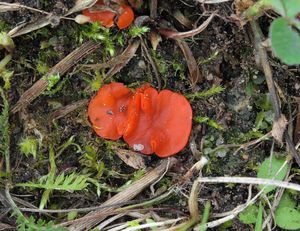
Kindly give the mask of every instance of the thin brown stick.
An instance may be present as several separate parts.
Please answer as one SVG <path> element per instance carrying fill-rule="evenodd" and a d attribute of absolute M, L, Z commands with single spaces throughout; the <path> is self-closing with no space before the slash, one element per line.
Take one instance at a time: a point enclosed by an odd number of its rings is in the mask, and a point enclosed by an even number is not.
<path fill-rule="evenodd" d="M 139 48 L 140 43 L 137 39 L 137 41 L 131 41 L 127 47 L 121 54 L 114 57 L 108 61 L 104 63 L 90 64 L 86 64 L 81 66 L 84 67 L 85 67 L 93 69 L 97 69 L 112 68 L 108 71 L 107 76 L 107 78 L 110 77 L 122 69 L 134 56 L 138 48 Z"/>
<path fill-rule="evenodd" d="M 160 91 L 162 87 L 161 82 L 161 81 L 157 68 L 156 64 L 151 56 L 148 51 L 148 49 L 142 38 L 141 39 L 141 45 L 143 52 L 144 50 L 145 55 L 149 62 L 152 67 L 154 74 L 155 77 L 158 85 L 157 88 Z"/>
<path fill-rule="evenodd" d="M 157 0 L 151 0 L 150 3 L 150 17 L 152 18 L 156 18 L 157 16 Z"/>
<path fill-rule="evenodd" d="M 72 103 L 61 108 L 60 108 L 52 113 L 50 115 L 48 120 L 50 124 L 53 120 L 61 118 L 72 112 L 78 108 L 82 106 L 87 105 L 88 101 L 87 99 L 83 99 Z"/>
<path fill-rule="evenodd" d="M 18 112 L 21 108 L 25 107 L 44 92 L 47 89 L 48 85 L 47 77 L 52 76 L 50 75 L 58 74 L 61 76 L 65 74 L 69 69 L 84 57 L 100 47 L 100 44 L 93 41 L 88 41 L 76 49 L 68 55 L 57 64 L 53 67 L 50 70 L 45 76 L 33 84 L 33 86 L 23 93 L 19 100 L 14 106 L 10 112 L 14 113 Z"/>

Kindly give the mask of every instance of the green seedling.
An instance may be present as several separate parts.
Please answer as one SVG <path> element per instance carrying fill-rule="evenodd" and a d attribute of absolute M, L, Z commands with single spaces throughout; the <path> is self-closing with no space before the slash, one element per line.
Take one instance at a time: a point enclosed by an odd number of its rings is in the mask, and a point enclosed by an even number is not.
<path fill-rule="evenodd" d="M 226 89 L 222 86 L 213 86 L 213 87 L 205 91 L 192 93 L 191 94 L 187 94 L 186 97 L 191 101 L 193 101 L 198 98 L 207 98 L 220 93 L 224 91 Z"/>
<path fill-rule="evenodd" d="M 223 130 L 224 128 L 214 120 L 209 118 L 209 117 L 206 116 L 202 117 L 198 116 L 194 118 L 194 122 L 195 121 L 199 123 L 204 123 L 218 130 Z"/>
<path fill-rule="evenodd" d="M 137 27 L 139 26 L 133 26 L 129 28 L 128 33 L 129 36 L 134 38 L 135 37 L 139 37 L 146 33 L 150 31 L 150 28 L 145 26 Z"/>
<path fill-rule="evenodd" d="M 31 155 L 36 159 L 38 146 L 38 142 L 35 138 L 29 137 L 24 137 L 26 138 L 22 138 L 21 142 L 19 144 L 20 152 L 26 156 L 27 158 L 30 154 Z"/>

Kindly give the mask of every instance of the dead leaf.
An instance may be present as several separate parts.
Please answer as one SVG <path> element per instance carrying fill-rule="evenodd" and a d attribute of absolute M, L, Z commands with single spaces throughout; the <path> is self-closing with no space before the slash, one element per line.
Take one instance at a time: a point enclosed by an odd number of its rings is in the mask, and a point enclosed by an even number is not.
<path fill-rule="evenodd" d="M 129 166 L 135 169 L 137 169 L 146 168 L 145 161 L 141 154 L 139 154 L 133 151 L 117 148 L 113 148 L 114 151 L 123 162 Z"/>
<path fill-rule="evenodd" d="M 29 23 L 25 23 L 18 26 L 14 28 L 10 31 L 8 33 L 11 37 L 15 37 L 26 34 L 44 27 L 49 25 L 53 23 L 59 23 L 61 17 L 52 15 L 47 15 L 47 16 L 40 18 L 33 22 Z"/>
<path fill-rule="evenodd" d="M 77 0 L 74 6 L 75 7 L 73 7 L 64 15 L 67 16 L 77 12 L 81 11 L 87 8 L 89 8 L 94 5 L 97 1 L 98 0 Z"/>
<path fill-rule="evenodd" d="M 282 140 L 284 132 L 288 123 L 287 120 L 284 115 L 281 114 L 280 118 L 278 120 L 274 121 L 271 133 L 275 140 L 279 142 L 280 143 L 282 143 Z"/>
<path fill-rule="evenodd" d="M 190 80 L 193 87 L 197 83 L 202 82 L 203 79 L 200 72 L 199 67 L 197 63 L 191 50 L 186 42 L 179 39 L 177 39 L 175 40 L 182 51 L 186 60 L 189 71 L 190 76 Z"/>
<path fill-rule="evenodd" d="M 214 11 L 200 26 L 195 29 L 188 31 L 184 32 L 180 32 L 167 28 L 163 28 L 159 29 L 160 34 L 161 34 L 167 38 L 177 39 L 181 39 L 185 38 L 192 37 L 200 33 L 207 28 L 207 27 L 215 16 L 216 14 Z"/>
<path fill-rule="evenodd" d="M 193 23 L 179 10 L 178 9 L 174 11 L 173 16 L 176 20 L 186 27 L 188 28 L 192 28 Z"/>
<path fill-rule="evenodd" d="M 150 40 L 152 47 L 153 50 L 156 51 L 158 45 L 162 40 L 161 36 L 156 31 L 152 30 L 150 33 Z"/>

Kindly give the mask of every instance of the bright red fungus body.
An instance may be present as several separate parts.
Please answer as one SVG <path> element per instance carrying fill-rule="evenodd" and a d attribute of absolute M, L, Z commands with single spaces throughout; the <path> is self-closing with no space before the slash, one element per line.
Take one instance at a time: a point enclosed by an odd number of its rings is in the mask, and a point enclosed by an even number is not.
<path fill-rule="evenodd" d="M 89 118 L 96 133 L 100 136 L 107 139 L 116 140 L 120 138 L 123 134 L 125 130 L 127 122 L 127 115 L 128 105 L 132 95 L 132 93 L 129 88 L 125 87 L 122 83 L 113 82 L 113 83 L 101 87 L 97 94 L 90 102 L 88 108 L 88 112 Z"/>
<path fill-rule="evenodd" d="M 82 14 L 90 18 L 90 22 L 100 22 L 102 26 L 109 28 L 113 26 L 114 24 L 114 19 L 116 15 L 117 14 L 109 10 L 105 10 L 101 9 L 104 5 L 104 4 L 103 0 L 98 0 L 93 7 L 88 9 L 83 10 Z M 98 6 L 100 9 L 96 10 Z"/>
<path fill-rule="evenodd" d="M 184 148 L 188 140 L 190 134 L 192 122 L 192 110 L 190 104 L 184 96 L 169 90 L 163 90 L 158 93 L 157 90 L 148 85 L 146 85 L 139 89 L 138 89 L 129 105 L 127 128 L 123 136 L 125 141 L 135 150 L 145 154 L 155 153 L 161 157 L 167 157 L 175 154 Z"/>
<path fill-rule="evenodd" d="M 134 13 L 131 7 L 123 3 L 125 2 L 120 0 L 115 2 L 119 4 L 120 5 L 117 5 L 116 9 L 113 10 L 106 6 L 103 0 L 100 0 L 95 3 L 95 5 L 90 8 L 83 10 L 83 15 L 88 17 L 89 18 L 89 22 L 100 22 L 102 26 L 109 28 L 113 26 L 115 17 L 117 17 L 116 23 L 117 22 L 118 29 L 124 29 L 130 26 L 134 19 Z"/>
<path fill-rule="evenodd" d="M 121 5 L 121 13 L 118 18 L 117 25 L 119 29 L 124 29 L 130 26 L 132 23 L 134 19 L 134 13 L 131 7 L 130 7 L 126 5 Z"/>
<path fill-rule="evenodd" d="M 92 100 L 89 105 L 88 114 L 94 129 L 99 136 L 114 140 L 119 138 L 123 135 L 124 140 L 136 151 L 146 154 L 150 154 L 154 153 L 161 157 L 167 157 L 176 154 L 184 148 L 188 141 L 192 124 L 192 110 L 188 101 L 183 95 L 167 90 L 163 90 L 159 92 L 148 84 L 138 88 L 134 94 L 122 84 L 118 83 L 112 83 L 102 87 L 97 94 Z M 126 108 L 126 110 L 120 110 L 120 108 Z"/>

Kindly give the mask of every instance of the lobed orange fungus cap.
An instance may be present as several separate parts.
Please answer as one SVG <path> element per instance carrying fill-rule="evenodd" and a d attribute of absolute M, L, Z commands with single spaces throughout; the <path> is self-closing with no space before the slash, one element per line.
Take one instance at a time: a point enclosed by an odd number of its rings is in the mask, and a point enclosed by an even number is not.
<path fill-rule="evenodd" d="M 96 7 L 99 6 L 104 6 L 104 1 L 102 0 L 100 0 L 95 3 L 95 7 L 93 7 L 83 10 L 82 14 L 90 18 L 90 22 L 100 22 L 102 26 L 109 28 L 113 26 L 114 24 L 114 19 L 116 15 L 117 14 L 113 12 L 108 10 L 97 10 Z"/>
<path fill-rule="evenodd" d="M 125 130 L 127 123 L 127 114 L 129 102 L 132 96 L 132 93 L 129 88 L 125 87 L 122 83 L 113 82 L 100 88 L 97 94 L 90 102 L 88 108 L 88 115 L 91 123 L 95 132 L 100 136 L 107 139 L 116 140 L 120 138 L 123 134 Z"/>
<path fill-rule="evenodd" d="M 184 96 L 169 90 L 164 90 L 159 93 L 149 85 L 145 85 L 136 91 L 129 105 L 128 112 L 127 126 L 123 136 L 125 141 L 135 150 L 145 154 L 155 153 L 160 157 L 167 157 L 175 154 L 182 150 L 187 143 L 191 131 L 192 121 L 192 110 L 188 101 Z"/>
<path fill-rule="evenodd" d="M 82 14 L 90 18 L 90 22 L 100 22 L 102 26 L 109 28 L 113 26 L 114 24 L 114 18 L 118 15 L 114 12 L 109 10 L 97 10 L 97 6 L 105 6 L 104 1 L 102 0 L 98 0 L 94 6 L 88 9 L 83 10 Z M 123 1 L 119 1 L 120 6 L 119 7 L 120 14 L 119 14 L 117 22 L 117 25 L 119 29 L 124 29 L 131 25 L 134 19 L 134 13 L 131 7 L 125 4 L 124 3 Z"/>
<path fill-rule="evenodd" d="M 118 18 L 117 25 L 119 29 L 124 29 L 130 26 L 132 23 L 134 19 L 134 13 L 131 7 L 130 7 L 126 5 L 121 5 L 121 13 Z"/>

